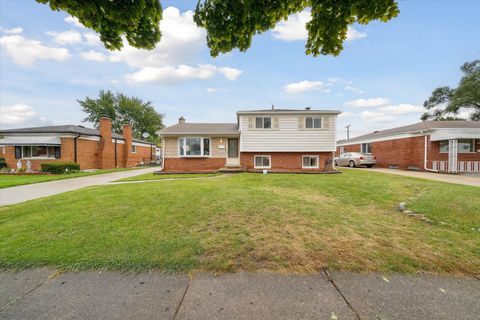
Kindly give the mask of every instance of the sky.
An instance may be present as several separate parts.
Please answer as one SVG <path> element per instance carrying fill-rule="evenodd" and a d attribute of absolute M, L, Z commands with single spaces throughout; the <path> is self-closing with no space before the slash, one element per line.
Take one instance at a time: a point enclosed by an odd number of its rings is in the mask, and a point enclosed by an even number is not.
<path fill-rule="evenodd" d="M 339 56 L 308 56 L 304 54 L 306 38 L 305 24 L 309 19 L 309 11 L 301 12 L 278 24 L 275 29 L 254 37 L 251 48 L 246 52 L 235 51 L 212 58 L 207 47 L 205 30 L 198 28 L 191 18 L 197 1 L 162 1 L 164 12 L 161 24 L 162 39 L 153 51 L 139 50 L 126 45 L 122 50 L 113 52 L 104 49 L 95 32 L 85 28 L 72 17 L 31 0 L 1 0 L 0 5 L 0 128 L 71 124 L 81 124 L 85 116 L 77 102 L 88 97 L 95 98 L 102 89 L 137 97 L 152 102 L 157 111 L 165 115 L 164 122 L 168 126 L 177 122 L 178 117 L 183 116 L 190 122 L 236 122 L 235 111 L 248 109 L 287 108 L 337 109 L 342 111 L 337 123 L 337 139 L 346 138 L 346 125 L 350 125 L 350 137 L 370 132 L 418 122 L 423 110 L 422 105 L 434 88 L 441 86 L 456 86 L 461 76 L 460 66 L 465 62 L 480 58 L 480 1 L 403 1 L 399 3 L 400 15 L 387 23 L 378 22 L 350 27 L 343 51 Z"/>

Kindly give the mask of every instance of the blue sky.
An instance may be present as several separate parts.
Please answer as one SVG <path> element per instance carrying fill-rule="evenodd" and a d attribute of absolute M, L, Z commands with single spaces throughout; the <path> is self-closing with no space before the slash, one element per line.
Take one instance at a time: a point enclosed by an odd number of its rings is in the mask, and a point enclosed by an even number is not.
<path fill-rule="evenodd" d="M 351 135 L 417 122 L 422 111 L 421 105 L 435 87 L 446 85 L 456 86 L 461 75 L 459 68 L 463 63 L 480 57 L 480 1 L 420 1 L 400 2 L 400 15 L 388 23 L 373 22 L 367 25 L 354 25 L 344 50 L 338 57 L 324 56 L 314 58 L 304 54 L 304 24 L 309 15 L 305 12 L 291 18 L 276 29 L 255 37 L 251 49 L 244 53 L 237 51 L 214 58 L 210 57 L 205 41 L 205 33 L 190 20 L 195 1 L 163 1 L 164 19 L 161 26 L 164 38 L 154 51 L 145 51 L 129 48 L 113 53 L 104 49 L 93 32 L 78 25 L 65 13 L 52 11 L 47 7 L 32 1 L 2 0 L 0 4 L 0 88 L 1 124 L 2 128 L 54 124 L 80 124 L 84 116 L 76 100 L 97 96 L 100 89 L 116 91 L 151 101 L 157 110 L 164 114 L 166 125 L 175 123 L 181 114 L 190 122 L 235 122 L 235 110 L 275 107 L 340 109 L 343 113 L 338 120 L 338 138 L 345 138 L 345 124 L 351 124 Z"/>

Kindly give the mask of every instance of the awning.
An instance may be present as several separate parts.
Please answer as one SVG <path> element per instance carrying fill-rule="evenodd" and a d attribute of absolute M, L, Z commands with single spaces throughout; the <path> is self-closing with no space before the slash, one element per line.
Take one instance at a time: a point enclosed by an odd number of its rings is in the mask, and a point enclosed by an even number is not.
<path fill-rule="evenodd" d="M 27 146 L 25 145 L 36 146 L 57 146 L 61 145 L 61 138 L 58 136 L 8 136 L 10 137 L 0 138 L 0 145 Z"/>
<path fill-rule="evenodd" d="M 438 129 L 432 132 L 430 137 L 430 141 L 437 141 L 455 139 L 480 139 L 480 128 L 463 128 L 461 129 Z"/>

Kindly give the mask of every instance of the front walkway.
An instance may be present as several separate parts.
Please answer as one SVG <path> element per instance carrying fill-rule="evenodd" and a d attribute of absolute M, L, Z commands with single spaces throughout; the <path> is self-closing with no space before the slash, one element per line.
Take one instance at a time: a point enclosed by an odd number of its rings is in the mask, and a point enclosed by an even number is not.
<path fill-rule="evenodd" d="M 8 271 L 0 272 L 0 319 L 210 319 L 356 319 L 436 319 L 480 319 L 480 281 L 472 277 L 449 277 L 426 274 L 414 275 L 384 275 L 376 273 L 364 274 L 341 272 L 325 272 L 307 275 L 287 275 L 268 273 L 240 273 L 215 276 L 208 274 L 200 274 L 190 277 L 185 274 L 166 274 L 158 272 L 142 273 L 94 272 L 73 272 L 61 273 L 53 269 L 43 268 L 18 272 Z"/>
<path fill-rule="evenodd" d="M 145 169 L 138 169 L 125 171 L 121 171 L 76 178 L 60 180 L 18 186 L 0 189 L 0 206 L 14 204 L 26 201 L 49 196 L 90 186 L 97 185 L 107 184 L 113 181 L 152 172 L 159 170 L 159 167 L 149 167 Z"/>
<path fill-rule="evenodd" d="M 411 171 L 405 170 L 396 169 L 376 168 L 344 168 L 350 170 L 364 170 L 398 175 L 418 178 L 427 179 L 436 181 L 452 183 L 480 187 L 480 175 L 460 175 L 440 173 L 430 172 Z"/>

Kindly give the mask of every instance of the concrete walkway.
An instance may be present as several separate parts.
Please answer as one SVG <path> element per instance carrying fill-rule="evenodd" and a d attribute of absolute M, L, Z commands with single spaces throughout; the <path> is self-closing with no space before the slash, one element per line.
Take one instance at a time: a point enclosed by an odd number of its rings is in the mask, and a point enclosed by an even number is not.
<path fill-rule="evenodd" d="M 53 269 L 44 268 L 18 272 L 6 271 L 0 272 L 0 319 L 301 319 L 362 319 L 426 319 L 480 319 L 480 281 L 470 277 L 449 277 L 429 275 L 399 275 L 363 274 L 340 272 L 325 272 L 309 275 L 284 275 L 268 273 L 240 273 L 215 276 L 207 274 L 199 274 L 191 278 L 185 274 L 169 275 L 157 272 L 135 274 L 111 272 L 76 272 L 60 273 Z"/>
<path fill-rule="evenodd" d="M 398 175 L 419 178 L 437 181 L 471 186 L 475 186 L 480 187 L 480 175 L 459 175 L 428 172 L 411 171 L 395 169 L 377 168 L 350 168 L 346 167 L 345 169 L 350 170 L 364 170 L 374 172 L 378 172 Z"/>
<path fill-rule="evenodd" d="M 35 199 L 49 196 L 90 186 L 97 185 L 107 184 L 113 181 L 125 178 L 136 176 L 142 174 L 158 171 L 160 167 L 147 167 L 149 168 L 114 172 L 110 173 L 60 180 L 46 182 L 0 189 L 0 206 L 9 205 Z"/>

